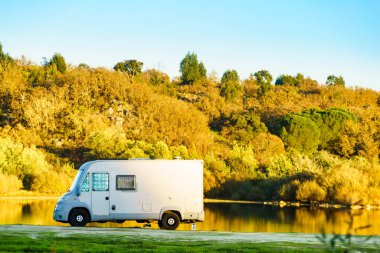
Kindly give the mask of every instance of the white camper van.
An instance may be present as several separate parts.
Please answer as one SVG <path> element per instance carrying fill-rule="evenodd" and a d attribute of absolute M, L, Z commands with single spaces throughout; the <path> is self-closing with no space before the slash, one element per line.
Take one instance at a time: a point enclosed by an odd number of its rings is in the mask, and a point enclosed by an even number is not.
<path fill-rule="evenodd" d="M 84 226 L 89 222 L 103 222 L 108 221 L 123 222 L 127 220 L 135 220 L 139 222 L 148 222 L 157 220 L 160 228 L 173 230 L 177 228 L 180 222 L 195 222 L 204 220 L 203 199 L 203 161 L 199 160 L 100 160 L 85 163 L 81 166 L 69 191 L 60 198 L 54 210 L 54 220 L 61 222 L 68 222 L 73 226 Z"/>

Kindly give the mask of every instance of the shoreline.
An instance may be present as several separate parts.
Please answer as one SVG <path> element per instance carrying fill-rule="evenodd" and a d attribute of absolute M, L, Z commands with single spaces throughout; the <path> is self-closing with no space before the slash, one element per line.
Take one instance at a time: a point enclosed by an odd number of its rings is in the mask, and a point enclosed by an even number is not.
<path fill-rule="evenodd" d="M 321 208 L 348 209 L 358 209 L 375 210 L 379 210 L 380 206 L 370 205 L 348 205 L 332 203 L 322 203 L 314 201 L 310 202 L 286 201 L 261 201 L 239 200 L 217 199 L 204 198 L 204 203 L 219 203 L 244 204 L 267 205 L 271 206 L 288 207 L 298 207 Z M 43 195 L 36 193 L 29 193 L 27 194 L 4 195 L 0 195 L 0 200 L 56 200 L 60 198 L 60 195 Z"/>
<path fill-rule="evenodd" d="M 226 203 L 247 204 L 268 205 L 272 206 L 287 207 L 302 207 L 319 208 L 323 208 L 346 209 L 365 209 L 370 210 L 374 209 L 376 210 L 380 209 L 380 206 L 370 205 L 350 205 L 331 203 L 326 203 L 313 201 L 309 202 L 287 201 L 279 200 L 281 201 L 259 201 L 237 200 L 214 199 L 209 199 L 205 198 L 203 203 Z"/>
<path fill-rule="evenodd" d="M 26 199 L 24 200 L 33 199 L 58 199 L 63 194 L 56 195 L 58 194 L 45 194 L 37 192 L 23 190 L 19 190 L 21 191 L 12 192 L 4 194 L 0 194 L 0 200 L 5 199 Z"/>
<path fill-rule="evenodd" d="M 58 199 L 61 197 L 59 196 L 39 196 L 35 195 L 37 196 L 0 196 L 0 200 L 49 200 Z"/>

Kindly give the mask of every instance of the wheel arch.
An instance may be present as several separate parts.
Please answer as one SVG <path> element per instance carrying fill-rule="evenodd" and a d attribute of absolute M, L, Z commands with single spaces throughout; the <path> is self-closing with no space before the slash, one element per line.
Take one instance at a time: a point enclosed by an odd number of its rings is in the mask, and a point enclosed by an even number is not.
<path fill-rule="evenodd" d="M 88 209 L 87 207 L 73 207 L 69 212 L 68 216 L 69 218 L 70 219 L 72 212 L 76 210 L 82 210 L 86 212 L 88 214 L 89 222 L 91 221 L 91 213 Z"/>
<path fill-rule="evenodd" d="M 179 207 L 175 206 L 165 206 L 167 207 L 163 207 L 160 211 L 159 218 L 159 220 L 162 220 L 164 214 L 168 212 L 170 212 L 175 213 L 179 218 L 181 222 L 183 219 L 182 213 Z"/>

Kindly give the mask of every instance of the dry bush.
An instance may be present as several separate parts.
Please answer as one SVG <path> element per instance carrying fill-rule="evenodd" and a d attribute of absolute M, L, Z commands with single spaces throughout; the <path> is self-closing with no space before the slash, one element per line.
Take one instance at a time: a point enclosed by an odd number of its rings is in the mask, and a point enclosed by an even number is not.
<path fill-rule="evenodd" d="M 296 172 L 293 165 L 291 161 L 286 155 L 283 154 L 273 158 L 267 168 L 268 174 L 271 177 L 281 177 L 288 176 L 294 174 Z"/>
<path fill-rule="evenodd" d="M 340 203 L 351 204 L 356 203 L 360 201 L 364 204 L 373 204 L 377 205 L 380 204 L 379 197 L 380 175 L 379 177 L 380 169 L 379 164 L 370 163 L 364 158 L 356 158 L 344 161 L 327 172 L 320 180 L 322 183 L 328 190 L 329 199 Z"/>
<path fill-rule="evenodd" d="M 212 155 L 209 155 L 204 158 L 204 190 L 206 193 L 216 188 L 220 188 L 226 181 L 229 178 L 230 174 L 230 168 L 226 165 L 224 161 Z"/>
<path fill-rule="evenodd" d="M 22 183 L 20 179 L 13 175 L 0 174 L 0 194 L 8 194 L 14 192 L 16 192 L 22 188 Z"/>
<path fill-rule="evenodd" d="M 245 146 L 234 145 L 227 163 L 231 170 L 231 176 L 238 180 L 263 178 L 264 177 L 263 173 L 259 170 L 258 163 L 254 156 L 252 146 Z"/>
<path fill-rule="evenodd" d="M 296 199 L 296 197 L 297 191 L 300 185 L 301 184 L 299 180 L 294 180 L 290 182 L 285 184 L 280 188 L 279 192 L 279 196 L 284 200 L 292 200 Z"/>
<path fill-rule="evenodd" d="M 37 173 L 33 179 L 31 190 L 36 191 L 40 193 L 54 194 L 58 194 L 66 192 L 69 189 L 72 182 L 73 178 L 67 175 L 68 174 L 58 173 L 54 171 L 49 171 L 45 172 Z"/>
<path fill-rule="evenodd" d="M 301 183 L 297 191 L 296 192 L 296 199 L 302 201 L 325 201 L 326 197 L 326 191 L 314 181 L 306 181 L 302 183 Z"/>
<path fill-rule="evenodd" d="M 282 140 L 278 137 L 269 133 L 260 132 L 252 141 L 251 144 L 254 148 L 253 150 L 255 158 L 257 159 L 259 163 L 263 164 L 267 164 L 270 162 L 270 158 L 280 155 L 285 153 L 285 149 Z"/>

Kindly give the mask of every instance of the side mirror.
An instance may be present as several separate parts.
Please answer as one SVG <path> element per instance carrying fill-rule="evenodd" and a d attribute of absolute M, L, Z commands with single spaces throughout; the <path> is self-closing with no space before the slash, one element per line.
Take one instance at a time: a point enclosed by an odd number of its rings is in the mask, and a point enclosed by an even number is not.
<path fill-rule="evenodd" d="M 76 188 L 76 195 L 79 196 L 80 196 L 80 188 L 78 185 Z"/>

